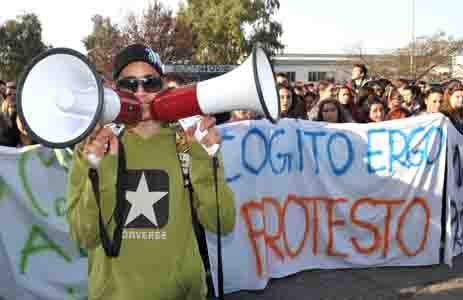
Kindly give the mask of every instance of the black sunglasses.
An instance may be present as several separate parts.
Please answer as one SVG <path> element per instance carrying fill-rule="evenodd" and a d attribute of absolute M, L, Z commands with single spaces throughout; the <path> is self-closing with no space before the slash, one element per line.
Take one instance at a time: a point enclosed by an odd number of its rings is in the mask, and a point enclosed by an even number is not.
<path fill-rule="evenodd" d="M 160 91 L 163 87 L 163 83 L 161 78 L 151 75 L 145 77 L 140 79 L 134 78 L 123 78 L 117 81 L 116 85 L 119 89 L 127 91 L 134 93 L 138 90 L 139 85 L 141 84 L 145 92 L 151 93 Z"/>

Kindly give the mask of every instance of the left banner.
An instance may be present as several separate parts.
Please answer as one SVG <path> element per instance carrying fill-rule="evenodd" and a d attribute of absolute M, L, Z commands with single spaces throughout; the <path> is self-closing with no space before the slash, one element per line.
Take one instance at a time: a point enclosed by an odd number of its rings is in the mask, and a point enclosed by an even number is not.
<path fill-rule="evenodd" d="M 45 299 L 74 299 L 78 300 L 86 299 L 87 289 L 87 260 L 86 253 L 70 240 L 68 226 L 65 215 L 66 205 L 65 194 L 67 171 L 63 159 L 63 152 L 37 147 L 19 149 L 0 147 L 0 291 L 0 296 L 7 300 L 16 299 L 28 300 Z"/>

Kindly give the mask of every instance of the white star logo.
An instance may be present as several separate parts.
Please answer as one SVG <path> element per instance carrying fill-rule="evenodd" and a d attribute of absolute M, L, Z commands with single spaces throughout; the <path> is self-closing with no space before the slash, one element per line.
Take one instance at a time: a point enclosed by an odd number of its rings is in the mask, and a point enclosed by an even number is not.
<path fill-rule="evenodd" d="M 159 226 L 157 220 L 154 210 L 153 205 L 162 199 L 169 192 L 150 192 L 148 188 L 147 181 L 143 172 L 136 192 L 128 191 L 126 193 L 126 199 L 131 203 L 131 207 L 128 215 L 126 220 L 125 227 L 139 216 L 143 215 L 152 222 L 155 226 Z"/>

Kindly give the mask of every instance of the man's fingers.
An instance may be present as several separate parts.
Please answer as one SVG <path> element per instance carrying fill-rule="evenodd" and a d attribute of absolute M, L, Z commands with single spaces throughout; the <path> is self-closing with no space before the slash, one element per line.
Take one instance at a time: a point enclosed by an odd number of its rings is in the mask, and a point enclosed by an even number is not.
<path fill-rule="evenodd" d="M 220 144 L 222 141 L 221 135 L 219 134 L 217 130 L 211 129 L 209 129 L 208 133 L 204 136 L 200 142 L 206 145 L 210 146 L 216 144 Z"/>
<path fill-rule="evenodd" d="M 188 128 L 185 130 L 185 134 L 190 138 L 194 137 L 197 126 L 198 125 L 193 125 L 195 126 L 192 126 Z"/>
<path fill-rule="evenodd" d="M 84 155 L 85 153 L 87 156 L 91 153 L 92 153 L 98 157 L 103 157 L 106 151 L 106 150 L 104 147 L 98 146 L 94 144 L 89 144 L 84 151 Z"/>
<path fill-rule="evenodd" d="M 115 136 L 114 136 L 110 138 L 109 145 L 109 153 L 113 155 L 116 155 L 118 152 L 119 142 L 117 137 Z"/>
<path fill-rule="evenodd" d="M 203 131 L 212 127 L 215 126 L 216 122 L 216 119 L 214 117 L 210 117 L 208 116 L 203 118 L 200 123 L 200 130 Z"/>

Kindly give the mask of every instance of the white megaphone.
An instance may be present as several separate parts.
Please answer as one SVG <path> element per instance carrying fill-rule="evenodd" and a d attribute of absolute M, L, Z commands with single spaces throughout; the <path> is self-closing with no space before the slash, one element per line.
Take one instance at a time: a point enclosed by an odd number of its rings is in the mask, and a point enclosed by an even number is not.
<path fill-rule="evenodd" d="M 76 144 L 88 136 L 98 123 L 103 124 L 114 122 L 127 124 L 136 123 L 141 120 L 142 113 L 140 103 L 132 94 L 103 87 L 102 79 L 92 64 L 80 53 L 74 50 L 66 48 L 55 48 L 44 52 L 34 58 L 27 67 L 20 80 L 17 96 L 17 110 L 22 123 L 30 136 L 38 143 L 54 148 L 64 148 Z"/>
<path fill-rule="evenodd" d="M 94 67 L 85 56 L 74 50 L 66 48 L 54 48 L 35 57 L 27 67 L 19 83 L 17 104 L 18 114 L 27 131 L 36 142 L 54 148 L 63 148 L 76 144 L 88 136 L 97 124 L 118 123 L 135 123 L 141 120 L 141 107 L 136 97 L 131 94 L 104 87 L 100 78 Z M 262 49 L 258 48 L 253 50 L 252 54 L 243 64 L 227 74 L 195 84 L 161 92 L 154 97 L 150 110 L 153 118 L 160 121 L 173 121 L 201 114 L 213 114 L 238 110 L 252 110 L 263 115 L 271 121 L 276 122 L 280 115 L 280 103 L 270 62 Z"/>

